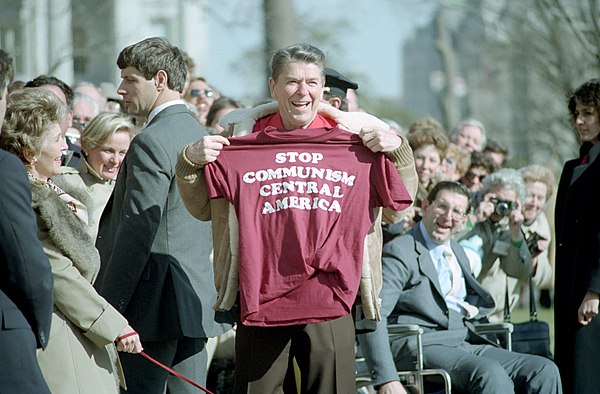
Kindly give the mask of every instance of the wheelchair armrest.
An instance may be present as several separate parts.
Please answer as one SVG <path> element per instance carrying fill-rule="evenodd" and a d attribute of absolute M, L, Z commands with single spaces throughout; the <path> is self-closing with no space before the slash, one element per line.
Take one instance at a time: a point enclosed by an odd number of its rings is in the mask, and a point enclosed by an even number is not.
<path fill-rule="evenodd" d="M 501 334 L 512 333 L 514 329 L 513 323 L 508 322 L 499 322 L 495 323 L 484 323 L 474 324 L 475 331 L 479 334 Z"/>
<path fill-rule="evenodd" d="M 413 324 L 390 324 L 387 326 L 388 334 L 391 338 L 392 336 L 409 335 L 423 335 L 423 329 L 419 325 Z"/>

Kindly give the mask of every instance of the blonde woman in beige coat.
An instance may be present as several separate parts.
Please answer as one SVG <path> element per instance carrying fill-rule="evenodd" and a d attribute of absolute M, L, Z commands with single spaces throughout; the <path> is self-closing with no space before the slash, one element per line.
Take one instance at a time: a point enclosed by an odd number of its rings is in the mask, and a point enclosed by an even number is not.
<path fill-rule="evenodd" d="M 99 255 L 89 234 L 86 192 L 82 190 L 73 190 L 53 182 L 49 178 L 60 173 L 61 151 L 66 148 L 64 134 L 58 124 L 66 114 L 66 109 L 52 93 L 36 88 L 28 88 L 9 95 L 7 115 L 0 138 L 0 146 L 20 157 L 26 165 L 32 191 L 32 204 L 38 220 L 38 235 L 51 264 L 54 281 L 54 309 L 48 346 L 38 357 L 42 372 L 52 392 L 61 394 L 80 393 L 119 393 L 119 384 L 125 387 L 116 350 L 139 353 L 142 349 L 139 337 L 124 318 L 97 293 L 92 286 L 100 266 Z"/>
<path fill-rule="evenodd" d="M 90 204 L 86 204 L 92 230 L 92 239 L 96 238 L 100 217 L 113 190 L 118 172 L 135 134 L 135 127 L 128 115 L 117 113 L 101 113 L 91 120 L 83 130 L 81 134 L 82 156 L 75 167 L 62 167 L 62 174 L 51 178 L 56 182 L 66 183 L 74 187 L 85 188 L 91 199 Z"/>

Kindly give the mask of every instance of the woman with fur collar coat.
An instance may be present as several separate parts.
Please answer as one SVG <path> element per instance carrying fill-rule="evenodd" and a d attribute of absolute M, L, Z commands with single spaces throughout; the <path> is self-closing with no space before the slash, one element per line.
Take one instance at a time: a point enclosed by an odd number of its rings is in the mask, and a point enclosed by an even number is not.
<path fill-rule="evenodd" d="M 54 289 L 55 305 L 48 348 L 38 356 L 46 380 L 51 388 L 62 388 L 54 392 L 88 392 L 83 387 L 93 388 L 94 392 L 105 393 L 118 392 L 116 381 L 122 381 L 122 374 L 113 342 L 127 324 L 126 319 L 101 297 L 96 292 L 92 286 L 100 267 L 99 255 L 85 225 L 60 198 L 58 194 L 39 181 L 30 179 L 32 194 L 32 204 L 38 220 L 38 236 L 51 263 L 55 284 Z M 67 190 L 65 192 L 78 200 L 87 202 L 85 191 Z M 82 386 L 77 390 L 69 391 L 62 382 L 81 382 Z M 117 371 L 117 380 L 113 376 L 113 371 Z"/>
<path fill-rule="evenodd" d="M 54 308 L 48 347 L 38 355 L 40 367 L 51 391 L 60 394 L 81 393 L 119 393 L 119 384 L 125 387 L 116 349 L 138 354 L 142 349 L 139 337 L 121 314 L 96 292 L 92 285 L 100 269 L 100 259 L 91 236 L 86 206 L 87 199 L 85 190 L 77 190 L 54 182 L 49 178 L 60 173 L 61 151 L 67 147 L 59 123 L 66 113 L 66 108 L 53 94 L 37 87 L 16 92 L 9 97 L 6 120 L 0 138 L 0 146 L 20 157 L 27 167 L 32 193 L 32 205 L 37 217 L 38 236 L 51 265 L 54 282 Z"/>

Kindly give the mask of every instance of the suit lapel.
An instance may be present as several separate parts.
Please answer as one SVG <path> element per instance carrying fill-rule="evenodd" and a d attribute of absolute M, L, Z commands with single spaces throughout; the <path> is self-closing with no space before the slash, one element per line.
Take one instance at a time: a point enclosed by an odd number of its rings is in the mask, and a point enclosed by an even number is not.
<path fill-rule="evenodd" d="M 598 157 L 597 159 L 598 153 L 597 154 L 598 148 L 594 144 L 588 153 L 589 161 L 588 165 L 579 165 L 581 160 L 580 158 L 570 161 L 565 164 L 565 169 L 569 165 L 572 172 L 570 185 L 572 185 L 587 172 L 594 166 L 597 165 Z"/>
<path fill-rule="evenodd" d="M 470 274 L 471 270 L 470 265 L 468 259 L 461 249 L 462 247 L 453 241 L 450 241 L 450 245 L 453 252 L 456 257 L 457 262 L 458 262 L 466 281 L 475 282 L 474 277 Z M 460 252 L 458 251 L 460 248 Z"/>
<path fill-rule="evenodd" d="M 471 275 L 470 264 L 468 258 L 461 246 L 456 241 L 450 240 L 451 247 L 462 270 L 465 281 L 466 289 L 467 292 L 466 301 L 480 308 L 480 314 L 484 314 L 486 315 L 491 312 L 495 304 L 491 295 L 483 288 L 472 274 Z M 475 299 L 472 299 L 473 295 L 477 295 Z"/>
<path fill-rule="evenodd" d="M 426 245 L 425 240 L 419 226 L 414 229 L 413 235 L 415 240 L 415 252 L 418 257 L 418 261 L 420 272 L 430 280 L 441 297 L 444 298 L 439 281 L 437 272 L 435 268 L 434 263 L 431 258 L 430 253 L 424 245 Z"/>

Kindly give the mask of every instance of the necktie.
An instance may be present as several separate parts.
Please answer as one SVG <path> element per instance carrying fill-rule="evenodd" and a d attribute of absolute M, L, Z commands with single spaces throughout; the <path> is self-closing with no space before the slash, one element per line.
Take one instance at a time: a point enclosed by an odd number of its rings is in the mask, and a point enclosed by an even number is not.
<path fill-rule="evenodd" d="M 451 289 L 447 295 L 453 297 L 457 294 L 460 289 L 460 283 L 461 276 L 460 269 L 455 261 L 454 256 L 449 246 L 444 249 L 443 255 L 447 262 L 450 268 L 451 272 L 451 281 L 452 285 Z"/>
<path fill-rule="evenodd" d="M 478 313 L 478 308 L 474 306 L 463 300 L 458 299 L 455 296 L 460 289 L 461 283 L 461 270 L 451 250 L 450 245 L 444 249 L 443 255 L 447 262 L 450 268 L 452 276 L 452 284 L 450 292 L 446 295 L 446 299 L 454 302 L 463 308 L 467 312 L 467 316 L 471 318 L 475 317 Z"/>
<path fill-rule="evenodd" d="M 591 149 L 593 145 L 591 142 L 584 142 L 580 147 L 580 165 L 588 164 L 589 160 L 589 152 Z"/>

